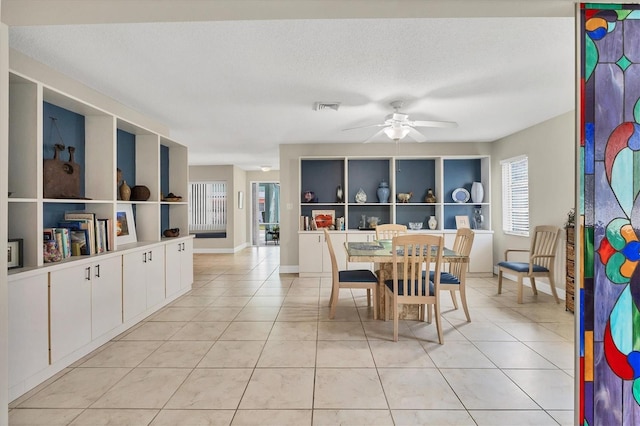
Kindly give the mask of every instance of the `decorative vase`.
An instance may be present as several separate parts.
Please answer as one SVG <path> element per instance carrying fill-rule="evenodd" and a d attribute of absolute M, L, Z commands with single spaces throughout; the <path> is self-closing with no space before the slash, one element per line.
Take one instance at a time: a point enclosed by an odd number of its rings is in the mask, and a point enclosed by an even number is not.
<path fill-rule="evenodd" d="M 336 191 L 336 196 L 337 202 L 341 203 L 342 202 L 344 201 L 344 195 L 343 190 L 341 185 L 338 185 Z"/>
<path fill-rule="evenodd" d="M 437 221 L 435 217 L 436 216 L 430 216 L 429 220 L 428 221 L 428 225 L 430 230 L 435 230 L 437 227 Z"/>
<path fill-rule="evenodd" d="M 377 197 L 379 202 L 382 203 L 387 203 L 389 199 L 390 193 L 389 184 L 385 181 L 381 181 L 378 187 L 377 192 Z"/>
<path fill-rule="evenodd" d="M 436 203 L 437 201 L 437 199 L 434 193 L 432 188 L 429 188 L 426 195 L 425 200 L 426 203 Z"/>
<path fill-rule="evenodd" d="M 356 194 L 355 197 L 355 201 L 358 203 L 366 203 L 367 199 L 367 195 L 361 187 Z"/>
<path fill-rule="evenodd" d="M 147 201 L 150 197 L 150 192 L 149 188 L 143 185 L 137 185 L 132 188 L 131 189 L 130 199 L 133 201 Z"/>
<path fill-rule="evenodd" d="M 482 209 L 478 208 L 474 210 L 474 229 L 479 230 L 483 229 L 483 227 L 484 217 L 482 213 Z"/>
<path fill-rule="evenodd" d="M 131 188 L 127 185 L 126 181 L 123 180 L 122 184 L 119 189 L 120 197 L 121 200 L 125 201 L 129 201 L 131 196 Z"/>
<path fill-rule="evenodd" d="M 471 198 L 473 203 L 477 204 L 482 203 L 484 195 L 484 191 L 483 186 L 481 182 L 473 182 L 471 188 Z"/>

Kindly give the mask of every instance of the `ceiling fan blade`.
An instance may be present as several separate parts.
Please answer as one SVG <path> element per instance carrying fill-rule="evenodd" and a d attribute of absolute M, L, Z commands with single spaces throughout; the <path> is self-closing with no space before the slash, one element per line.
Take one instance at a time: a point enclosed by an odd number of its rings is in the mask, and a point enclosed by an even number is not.
<path fill-rule="evenodd" d="M 342 129 L 343 131 L 359 129 L 366 128 L 374 127 L 378 127 L 387 126 L 386 122 L 381 124 L 377 124 L 361 126 L 349 128 Z"/>
<path fill-rule="evenodd" d="M 408 136 L 417 142 L 425 142 L 428 140 L 427 139 L 423 134 L 411 127 L 410 126 Z"/>
<path fill-rule="evenodd" d="M 370 142 L 378 136 L 382 134 L 383 134 L 384 130 L 385 129 L 381 129 L 373 135 L 363 142 L 364 143 L 368 143 Z"/>
<path fill-rule="evenodd" d="M 458 127 L 458 123 L 449 121 L 411 121 L 410 125 L 418 127 L 432 127 L 449 128 L 453 128 Z"/>

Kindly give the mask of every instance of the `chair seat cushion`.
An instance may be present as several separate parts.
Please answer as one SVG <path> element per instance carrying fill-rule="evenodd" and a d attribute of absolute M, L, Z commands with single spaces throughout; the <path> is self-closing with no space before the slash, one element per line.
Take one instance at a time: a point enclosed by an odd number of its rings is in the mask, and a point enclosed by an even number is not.
<path fill-rule="evenodd" d="M 403 280 L 398 280 L 398 296 L 404 296 L 404 287 Z M 390 280 L 385 280 L 385 284 L 390 291 L 393 292 L 394 284 L 392 279 Z M 434 286 L 433 282 L 429 281 L 429 295 L 434 295 Z M 422 284 L 422 291 L 424 295 L 425 289 L 425 283 L 424 279 L 419 283 L 414 283 L 415 286 Z M 417 293 L 417 286 L 415 290 L 413 294 Z"/>
<path fill-rule="evenodd" d="M 504 261 L 498 263 L 498 266 L 512 270 L 518 272 L 525 273 L 529 271 L 529 263 L 523 262 L 512 262 Z M 543 267 L 539 265 L 533 264 L 533 272 L 549 272 L 548 269 Z"/>
<path fill-rule="evenodd" d="M 369 270 L 344 270 L 339 272 L 339 281 L 342 282 L 378 282 L 378 278 L 374 273 Z"/>
<path fill-rule="evenodd" d="M 460 281 L 458 277 L 454 275 L 447 272 L 441 272 L 440 275 L 440 283 L 443 284 L 460 284 Z M 430 271 L 429 274 L 429 278 L 432 282 L 433 281 L 435 273 L 435 271 Z M 423 279 L 426 275 L 426 272 L 423 272 Z"/>

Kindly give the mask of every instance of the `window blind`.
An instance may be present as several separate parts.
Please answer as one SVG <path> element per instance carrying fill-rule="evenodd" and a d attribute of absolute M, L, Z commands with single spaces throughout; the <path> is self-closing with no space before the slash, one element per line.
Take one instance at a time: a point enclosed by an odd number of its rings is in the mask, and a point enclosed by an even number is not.
<path fill-rule="evenodd" d="M 502 175 L 502 205 L 503 231 L 512 234 L 529 236 L 529 201 L 528 178 L 528 158 L 525 156 L 521 156 L 501 161 Z"/>
<path fill-rule="evenodd" d="M 227 199 L 226 182 L 206 182 L 202 183 L 189 183 L 189 232 L 216 231 L 226 231 L 227 213 Z"/>

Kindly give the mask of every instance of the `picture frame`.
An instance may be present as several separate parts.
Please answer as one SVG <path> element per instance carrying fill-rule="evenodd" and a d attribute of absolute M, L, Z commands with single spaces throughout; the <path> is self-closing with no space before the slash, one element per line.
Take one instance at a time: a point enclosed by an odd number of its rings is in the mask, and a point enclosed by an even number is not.
<path fill-rule="evenodd" d="M 312 210 L 312 220 L 315 225 L 316 229 L 326 228 L 330 228 L 331 226 L 335 225 L 335 210 Z"/>
<path fill-rule="evenodd" d="M 8 249 L 7 256 L 7 261 L 8 269 L 20 268 L 23 267 L 23 239 L 9 239 L 7 245 Z"/>
<path fill-rule="evenodd" d="M 470 228 L 470 223 L 469 218 L 468 216 L 464 216 L 460 215 L 462 216 L 455 216 L 456 223 L 456 227 L 457 229 Z"/>
<path fill-rule="evenodd" d="M 118 204 L 116 212 L 116 237 L 118 245 L 133 243 L 137 242 L 137 238 L 135 222 L 132 205 L 130 204 Z"/>

